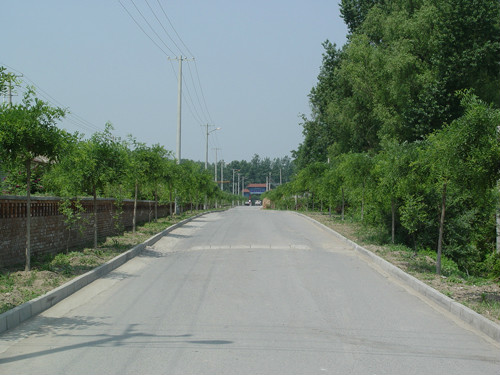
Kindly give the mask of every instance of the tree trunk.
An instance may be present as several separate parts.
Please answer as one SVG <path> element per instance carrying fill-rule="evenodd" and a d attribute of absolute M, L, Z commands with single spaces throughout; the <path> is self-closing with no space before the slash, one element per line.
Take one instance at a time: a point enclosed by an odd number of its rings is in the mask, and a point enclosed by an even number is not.
<path fill-rule="evenodd" d="M 97 195 L 96 188 L 94 185 L 93 190 L 93 194 L 94 214 L 94 249 L 97 249 L 98 235 L 98 231 L 97 212 L 98 212 L 97 207 Z"/>
<path fill-rule="evenodd" d="M 364 199 L 365 185 L 363 181 L 362 188 L 362 193 L 361 210 L 361 221 L 363 221 L 364 217 Z"/>
<path fill-rule="evenodd" d="M 26 249 L 25 254 L 26 256 L 25 271 L 30 271 L 31 267 L 30 261 L 31 259 L 31 160 L 26 161 L 27 181 L 27 190 L 26 213 Z"/>
<path fill-rule="evenodd" d="M 500 208 L 498 208 L 496 214 L 496 232 L 497 236 L 496 241 L 496 250 L 497 254 L 500 254 Z"/>
<path fill-rule="evenodd" d="M 417 255 L 417 249 L 416 234 L 414 231 L 412 234 L 413 243 L 414 253 L 414 257 L 418 256 Z"/>
<path fill-rule="evenodd" d="M 344 191 L 343 187 L 341 188 L 342 194 L 342 200 L 341 217 L 342 221 L 344 221 L 344 214 L 345 204 Z"/>
<path fill-rule="evenodd" d="M 172 186 L 169 187 L 170 197 L 170 216 L 174 215 L 173 214 L 173 203 L 172 190 Z"/>
<path fill-rule="evenodd" d="M 496 253 L 499 254 L 500 254 L 500 202 L 497 202 L 496 221 Z M 500 190 L 500 180 L 497 185 L 498 190 Z"/>
<path fill-rule="evenodd" d="M 154 207 L 154 213 L 155 217 L 154 222 L 157 222 L 158 216 L 158 201 L 157 190 L 155 187 L 154 196 L 155 200 Z"/>
<path fill-rule="evenodd" d="M 136 218 L 137 206 L 138 188 L 138 182 L 136 179 L 135 186 L 134 200 L 133 213 L 133 232 L 135 235 L 136 229 Z"/>
<path fill-rule="evenodd" d="M 391 196 L 391 214 L 392 218 L 391 227 L 391 240 L 394 245 L 395 241 L 395 201 L 393 196 Z"/>
<path fill-rule="evenodd" d="M 436 272 L 439 276 L 441 273 L 441 265 L 442 245 L 444 229 L 444 224 L 446 209 L 446 195 L 447 183 L 443 183 L 442 198 L 442 205 L 440 221 L 439 230 L 438 247 L 437 251 L 436 268 Z"/>

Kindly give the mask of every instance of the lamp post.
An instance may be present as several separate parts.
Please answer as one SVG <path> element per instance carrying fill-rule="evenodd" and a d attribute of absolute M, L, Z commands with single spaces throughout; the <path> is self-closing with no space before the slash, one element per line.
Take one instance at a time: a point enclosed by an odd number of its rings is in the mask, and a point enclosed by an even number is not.
<path fill-rule="evenodd" d="M 239 169 L 232 169 L 233 174 L 232 181 L 232 194 L 235 195 L 235 178 L 234 176 L 235 172 L 239 172 L 241 170 Z"/>
<path fill-rule="evenodd" d="M 237 195 L 239 195 L 240 191 L 240 175 L 242 174 L 238 173 L 238 180 L 237 191 Z"/>
<path fill-rule="evenodd" d="M 208 138 L 209 134 L 218 130 L 222 130 L 220 129 L 222 128 L 218 127 L 210 131 L 209 132 L 208 127 L 211 126 L 207 124 L 206 127 L 206 150 L 205 167 L 205 171 L 208 167 Z"/>
<path fill-rule="evenodd" d="M 220 188 L 222 192 L 223 190 L 223 176 L 224 164 L 224 160 L 221 160 L 221 175 Z"/>

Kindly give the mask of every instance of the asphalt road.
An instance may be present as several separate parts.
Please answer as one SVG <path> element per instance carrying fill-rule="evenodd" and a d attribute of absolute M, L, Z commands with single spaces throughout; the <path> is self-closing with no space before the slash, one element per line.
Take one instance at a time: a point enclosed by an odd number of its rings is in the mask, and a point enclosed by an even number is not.
<path fill-rule="evenodd" d="M 265 211 L 255 207 L 240 207 L 224 212 L 203 216 L 175 230 L 137 257 L 38 316 L 0 336 L 0 374 L 302 374 L 500 374 L 500 348 L 490 340 L 466 327 L 374 268 L 330 233 L 293 213 Z"/>

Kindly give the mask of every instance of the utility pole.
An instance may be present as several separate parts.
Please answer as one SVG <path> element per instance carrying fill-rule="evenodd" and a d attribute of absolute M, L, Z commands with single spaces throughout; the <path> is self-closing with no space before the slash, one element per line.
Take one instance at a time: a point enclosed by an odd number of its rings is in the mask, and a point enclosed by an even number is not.
<path fill-rule="evenodd" d="M 233 174 L 232 183 L 232 194 L 235 195 L 235 176 L 234 178 L 235 171 L 239 172 L 241 170 L 239 169 L 232 169 Z"/>
<path fill-rule="evenodd" d="M 213 148 L 214 151 L 215 149 L 215 167 L 214 180 L 217 185 L 217 150 L 222 150 L 219 148 Z"/>
<path fill-rule="evenodd" d="M 177 164 L 181 164 L 181 131 L 182 97 L 182 61 L 193 60 L 186 57 L 181 56 L 174 58 L 169 58 L 169 60 L 177 60 L 179 63 L 178 91 L 178 105 L 177 128 L 177 133 L 176 154 Z"/>
<path fill-rule="evenodd" d="M 241 194 L 240 193 L 240 173 L 238 173 L 238 180 L 237 191 L 237 195 Z"/>
<path fill-rule="evenodd" d="M 220 186 L 222 192 L 223 190 L 223 176 L 224 164 L 224 160 L 221 160 L 221 179 Z"/>
<path fill-rule="evenodd" d="M 188 60 L 188 58 L 181 56 L 174 59 L 169 57 L 169 60 L 179 60 L 179 66 L 178 89 L 178 108 L 177 129 L 176 155 L 177 164 L 181 164 L 181 125 L 182 103 L 182 60 Z M 178 206 L 177 193 L 175 199 L 175 213 L 178 214 L 180 213 L 180 207 Z"/>
<path fill-rule="evenodd" d="M 218 130 L 221 130 L 220 126 L 210 131 L 208 130 L 209 128 L 209 126 L 215 126 L 213 125 L 206 124 L 201 126 L 206 126 L 206 140 L 205 165 L 205 170 L 207 170 L 208 166 L 208 138 L 209 134 Z"/>
<path fill-rule="evenodd" d="M 182 103 L 182 63 L 183 59 L 182 54 L 178 59 L 179 63 L 179 67 L 178 88 L 178 108 L 177 131 L 176 154 L 177 158 L 177 164 L 181 164 L 181 125 Z"/>

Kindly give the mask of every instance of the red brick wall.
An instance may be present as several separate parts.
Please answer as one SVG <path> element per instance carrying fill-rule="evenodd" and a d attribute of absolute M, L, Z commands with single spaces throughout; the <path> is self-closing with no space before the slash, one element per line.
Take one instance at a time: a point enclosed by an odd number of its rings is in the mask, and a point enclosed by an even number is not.
<path fill-rule="evenodd" d="M 87 222 L 82 234 L 76 230 L 67 231 L 64 222 L 65 217 L 59 212 L 60 198 L 33 197 L 31 208 L 31 252 L 32 256 L 47 254 L 54 254 L 66 250 L 67 243 L 69 234 L 69 248 L 93 244 L 93 200 L 87 198 L 80 200 L 85 211 L 83 217 Z M 26 234 L 26 197 L 10 196 L 0 196 L 0 267 L 25 262 Z M 116 212 L 115 199 L 98 199 L 98 232 L 100 239 L 119 233 L 116 223 L 112 216 Z M 137 224 L 146 222 L 154 218 L 154 201 L 138 201 L 136 218 Z M 132 226 L 133 212 L 133 200 L 122 201 L 123 212 L 120 217 L 122 227 L 129 230 Z M 158 217 L 164 217 L 170 215 L 170 205 L 158 205 Z"/>

